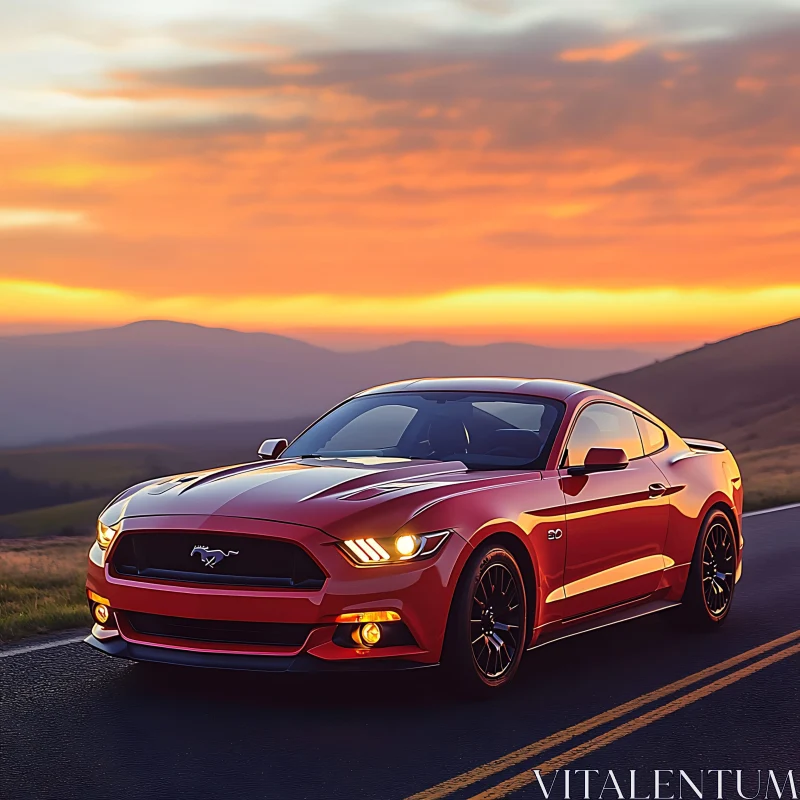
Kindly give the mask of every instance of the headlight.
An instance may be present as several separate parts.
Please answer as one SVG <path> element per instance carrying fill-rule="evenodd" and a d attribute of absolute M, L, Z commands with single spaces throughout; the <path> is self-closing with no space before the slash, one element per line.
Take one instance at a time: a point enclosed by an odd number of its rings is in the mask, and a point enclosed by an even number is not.
<path fill-rule="evenodd" d="M 99 519 L 97 523 L 96 539 L 97 543 L 103 550 L 107 549 L 113 540 L 117 533 L 117 528 L 105 525 Z"/>
<path fill-rule="evenodd" d="M 422 535 L 412 534 L 403 534 L 395 537 L 385 538 L 362 538 L 342 541 L 340 545 L 344 553 L 356 564 L 360 566 L 369 566 L 423 559 L 432 555 L 437 551 L 449 535 L 451 531 L 439 531 Z"/>

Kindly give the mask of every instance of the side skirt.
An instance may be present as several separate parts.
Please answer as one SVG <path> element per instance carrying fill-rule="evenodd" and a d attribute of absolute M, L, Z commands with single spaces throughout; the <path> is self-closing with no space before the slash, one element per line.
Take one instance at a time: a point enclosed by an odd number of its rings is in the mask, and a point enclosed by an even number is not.
<path fill-rule="evenodd" d="M 644 603 L 630 604 L 600 615 L 594 614 L 589 618 L 579 622 L 558 628 L 554 631 L 545 633 L 535 644 L 527 649 L 532 650 L 559 641 L 613 625 L 670 609 L 679 606 L 680 602 L 661 600 L 652 600 Z"/>

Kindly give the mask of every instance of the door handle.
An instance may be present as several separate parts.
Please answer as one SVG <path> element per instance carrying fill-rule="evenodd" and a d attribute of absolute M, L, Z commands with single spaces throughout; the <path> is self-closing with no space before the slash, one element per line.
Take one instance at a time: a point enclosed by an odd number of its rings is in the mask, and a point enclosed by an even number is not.
<path fill-rule="evenodd" d="M 649 498 L 655 498 L 661 496 L 667 491 L 666 487 L 660 483 L 654 483 L 649 486 Z"/>

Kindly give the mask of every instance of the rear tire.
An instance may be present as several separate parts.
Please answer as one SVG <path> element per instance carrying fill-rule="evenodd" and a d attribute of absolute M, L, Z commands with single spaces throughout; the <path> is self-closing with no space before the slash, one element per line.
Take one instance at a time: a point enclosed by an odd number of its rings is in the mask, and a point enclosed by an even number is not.
<path fill-rule="evenodd" d="M 445 674 L 451 687 L 461 694 L 473 697 L 490 697 L 514 678 L 525 649 L 527 628 L 527 602 L 523 577 L 514 556 L 504 547 L 487 543 L 475 553 L 464 569 L 455 594 L 449 615 L 442 659 Z"/>
<path fill-rule="evenodd" d="M 719 510 L 712 510 L 705 518 L 698 537 L 682 601 L 683 622 L 691 628 L 710 630 L 717 628 L 724 623 L 730 611 L 734 595 L 737 552 L 733 528 L 727 515 Z"/>

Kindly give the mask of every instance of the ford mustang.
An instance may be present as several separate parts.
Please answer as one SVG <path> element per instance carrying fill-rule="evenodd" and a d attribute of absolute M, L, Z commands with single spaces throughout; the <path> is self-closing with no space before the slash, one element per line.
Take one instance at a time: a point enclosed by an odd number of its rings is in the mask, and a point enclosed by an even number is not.
<path fill-rule="evenodd" d="M 565 637 L 673 607 L 690 625 L 712 629 L 726 620 L 742 570 L 742 481 L 735 459 L 722 443 L 682 438 L 646 410 L 620 396 L 573 382 L 506 378 L 412 379 L 363 391 L 335 407 L 288 444 L 283 438 L 264 441 L 257 462 L 146 481 L 121 493 L 101 513 L 88 563 L 87 596 L 95 624 L 86 642 L 109 655 L 150 662 L 265 671 L 378 670 L 441 666 L 464 691 L 487 694 L 513 679 L 525 652 Z"/>

